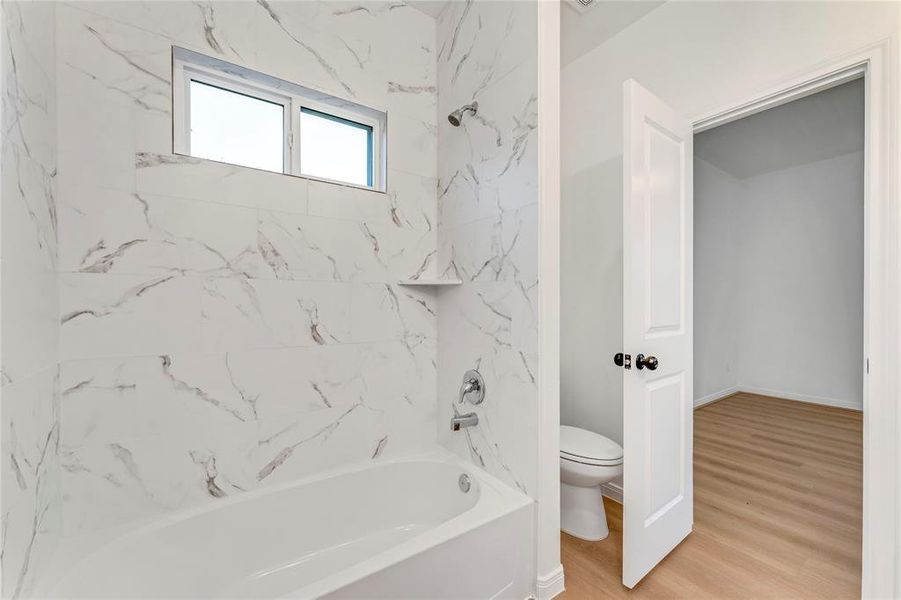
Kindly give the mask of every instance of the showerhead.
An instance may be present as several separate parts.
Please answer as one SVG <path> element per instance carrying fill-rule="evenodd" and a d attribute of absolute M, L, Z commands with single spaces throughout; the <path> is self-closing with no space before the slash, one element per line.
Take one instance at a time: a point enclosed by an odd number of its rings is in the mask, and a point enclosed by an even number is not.
<path fill-rule="evenodd" d="M 462 121 L 463 115 L 467 113 L 477 114 L 478 108 L 478 102 L 474 101 L 472 104 L 466 105 L 454 111 L 448 115 L 448 122 L 455 127 L 459 127 Z"/>

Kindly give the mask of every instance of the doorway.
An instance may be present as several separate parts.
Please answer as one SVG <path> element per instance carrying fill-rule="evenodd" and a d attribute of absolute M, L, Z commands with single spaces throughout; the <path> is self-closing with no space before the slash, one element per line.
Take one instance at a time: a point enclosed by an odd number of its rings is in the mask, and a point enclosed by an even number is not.
<path fill-rule="evenodd" d="M 694 453 L 695 531 L 701 532 L 726 520 L 733 522 L 734 547 L 769 585 L 758 592 L 767 596 L 820 597 L 855 597 L 860 591 L 861 563 L 864 343 L 864 81 L 862 77 L 694 135 Z"/>
<path fill-rule="evenodd" d="M 771 197 L 794 176 L 791 170 L 806 171 L 807 179 L 823 186 L 819 189 L 807 189 L 806 199 L 824 202 L 833 195 L 846 198 L 837 213 L 828 216 L 837 228 L 822 227 L 823 204 L 804 207 L 804 198 L 798 198 L 799 218 L 766 212 L 750 238 L 764 242 L 763 254 L 755 247 L 750 257 L 723 260 L 723 250 L 715 258 L 732 271 L 739 262 L 762 265 L 778 272 L 781 264 L 800 263 L 805 253 L 832 262 L 830 268 L 809 264 L 799 273 L 782 268 L 783 282 L 776 282 L 768 291 L 816 291 L 817 282 L 810 279 L 811 272 L 840 276 L 838 285 L 847 293 L 820 290 L 819 303 L 784 298 L 771 305 L 749 293 L 752 314 L 771 314 L 783 304 L 800 305 L 806 309 L 805 315 L 781 315 L 799 331 L 780 331 L 788 328 L 785 321 L 776 325 L 777 332 L 805 335 L 804 342 L 822 346 L 829 342 L 815 331 L 804 332 L 803 317 L 820 313 L 820 325 L 830 326 L 841 347 L 832 346 L 834 353 L 844 357 L 842 365 L 830 364 L 822 374 L 809 369 L 804 374 L 831 390 L 845 390 L 838 394 L 817 394 L 814 388 L 794 385 L 772 387 L 780 382 L 773 371 L 746 369 L 745 382 L 719 385 L 722 381 L 700 385 L 694 396 L 699 405 L 708 404 L 697 419 L 695 459 L 701 461 L 696 469 L 696 493 L 708 495 L 697 499 L 693 535 L 674 550 L 636 589 L 672 595 L 717 591 L 734 596 L 735 589 L 717 588 L 707 569 L 691 570 L 704 552 L 730 575 L 719 582 L 728 586 L 748 576 L 762 577 L 774 585 L 768 589 L 749 584 L 743 588 L 754 596 L 823 594 L 825 589 L 842 588 L 859 591 L 861 583 L 861 476 L 863 419 L 860 412 L 866 396 L 863 375 L 865 364 L 864 272 L 865 268 L 864 202 L 866 182 L 863 103 L 863 80 L 860 72 L 847 72 L 827 85 L 812 86 L 804 93 L 786 94 L 782 101 L 764 108 L 774 108 L 769 115 L 745 106 L 743 114 L 723 120 L 738 129 L 759 119 L 827 102 L 831 98 L 859 99 L 849 121 L 854 132 L 844 146 L 831 149 L 821 140 L 813 145 L 814 155 L 805 158 L 800 149 L 789 150 L 790 160 L 772 168 L 761 163 L 780 158 L 772 152 L 765 153 L 756 167 L 746 159 L 738 159 L 736 169 L 751 169 L 742 178 L 761 176 L 760 180 L 747 183 L 752 195 L 766 189 Z M 698 458 L 701 451 L 724 441 L 731 452 L 741 454 L 739 434 L 757 442 L 757 453 L 769 453 L 772 460 L 780 459 L 799 468 L 794 477 L 783 478 L 784 489 L 779 490 L 778 468 L 736 464 L 726 467 L 722 460 L 723 446 L 713 451 L 718 468 Z M 622 547 L 616 548 L 616 534 L 622 535 L 620 509 L 614 505 L 607 508 L 611 524 L 613 553 L 600 560 L 584 560 L 589 553 L 599 554 L 598 548 L 564 538 L 564 564 L 578 573 L 584 568 L 590 571 L 593 564 L 602 564 L 615 576 L 624 570 Z M 742 485 L 756 487 L 764 492 L 754 498 L 760 502 L 771 491 L 774 495 L 771 499 L 779 510 L 788 509 L 788 517 L 780 522 L 748 501 L 722 493 L 728 490 L 740 490 Z M 796 359 L 815 354 L 804 350 L 802 342 L 782 339 L 772 345 L 772 354 L 778 357 L 783 350 Z M 764 415 L 760 431 L 739 433 L 725 429 L 715 430 L 726 421 L 747 425 L 754 412 Z M 737 315 L 718 315 L 720 322 L 694 324 L 697 330 L 728 331 L 727 325 L 739 319 Z M 834 318 L 822 314 L 836 302 L 848 317 L 846 326 L 837 325 Z M 745 542 L 750 553 L 737 562 L 729 561 L 727 550 L 733 551 Z M 755 343 L 768 330 L 752 320 L 749 328 Z M 712 359 L 734 359 L 737 353 L 713 347 Z M 813 556 L 805 555 L 802 546 L 791 548 L 801 538 L 817 549 Z M 725 530 L 739 537 L 717 551 L 715 540 L 722 543 Z M 750 520 L 756 517 L 762 520 L 741 532 L 742 514 Z M 773 477 L 755 481 L 746 475 L 755 469 Z M 712 529 L 707 526 L 700 506 L 711 507 Z M 720 226 L 721 241 L 742 237 Z M 768 561 L 785 571 L 786 577 L 765 570 Z M 841 540 L 822 538 L 823 531 L 839 530 Z M 803 225 L 786 239 L 786 226 L 796 221 Z M 788 365 L 796 375 L 805 364 L 789 358 Z M 780 243 L 801 244 L 795 251 L 780 251 Z M 697 244 L 695 256 L 696 269 L 705 269 Z M 710 155 L 723 159 L 725 153 L 713 143 Z M 836 488 L 838 481 L 819 478 L 824 470 L 845 484 Z M 771 377 L 771 387 L 759 384 L 761 372 Z M 780 534 L 790 541 L 780 546 L 787 553 L 778 559 Z M 754 278 L 747 289 L 758 292 L 762 282 Z M 720 368 L 719 374 L 738 371 L 738 364 Z M 709 482 L 719 478 L 719 487 L 704 487 L 705 474 Z M 766 418 L 782 421 L 784 425 L 767 427 Z M 809 233 L 828 233 L 820 244 Z M 738 332 L 720 337 L 733 341 L 742 337 Z M 735 307 L 737 301 L 723 302 L 721 296 L 716 304 Z M 748 215 L 738 218 L 738 227 L 747 225 Z M 742 288 L 737 283 L 725 288 L 732 293 Z M 815 474 L 814 480 L 803 480 L 803 472 Z M 766 273 L 767 269 L 747 269 L 752 274 Z M 730 519 L 724 519 L 725 509 L 734 509 Z M 834 115 L 827 120 L 833 125 L 841 123 Z M 777 234 L 767 245 L 766 232 Z M 815 583 L 829 582 L 828 588 L 817 588 Z M 791 144 L 783 141 L 776 146 L 791 149 Z M 713 140 L 719 132 L 714 130 L 706 135 Z M 654 385 L 650 376 L 643 381 L 646 386 Z M 835 260 L 842 261 L 849 269 L 839 268 Z M 694 312 L 711 310 L 703 305 Z M 850 361 L 852 368 L 839 369 Z M 827 452 L 817 452 L 815 448 L 827 448 Z M 775 258 L 765 254 L 776 250 Z M 696 189 L 695 209 L 699 201 Z M 841 240 L 847 243 L 829 244 Z M 804 492 L 793 497 L 792 492 Z"/>
<path fill-rule="evenodd" d="M 862 411 L 864 367 L 864 80 L 857 79 L 694 135 L 694 396 L 696 408 L 740 391 Z"/>
<path fill-rule="evenodd" d="M 866 72 L 866 203 L 865 346 L 869 367 L 865 380 L 862 594 L 867 597 L 898 595 L 898 437 L 899 307 L 898 230 L 899 140 L 896 36 L 881 29 L 896 31 L 897 10 L 864 12 L 855 5 L 853 19 L 842 19 L 837 5 L 793 5 L 756 4 L 722 7 L 717 14 L 709 6 L 668 3 L 564 69 L 562 230 L 561 375 L 561 422 L 568 425 L 578 425 L 622 443 L 622 410 L 628 403 L 622 397 L 623 371 L 612 363 L 615 352 L 642 353 L 642 347 L 626 347 L 622 335 L 622 223 L 623 117 L 619 102 L 623 80 L 633 77 L 678 111 L 697 132 L 782 104 Z M 761 51 L 761 32 L 773 32 L 772 45 Z M 541 253 L 554 258 L 554 248 L 542 238 Z M 557 506 L 545 504 L 538 512 L 558 514 Z M 711 31 L 709 22 L 725 16 L 729 19 Z M 757 25 L 749 31 L 743 25 L 750 21 Z"/>

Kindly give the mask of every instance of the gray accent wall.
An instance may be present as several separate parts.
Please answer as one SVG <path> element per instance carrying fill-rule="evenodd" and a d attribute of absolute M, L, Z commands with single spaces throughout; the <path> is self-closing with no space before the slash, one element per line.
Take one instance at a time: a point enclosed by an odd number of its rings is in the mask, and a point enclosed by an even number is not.
<path fill-rule="evenodd" d="M 695 399 L 703 401 L 735 389 L 862 410 L 863 370 L 864 173 L 862 151 L 739 180 L 698 159 L 695 168 Z"/>

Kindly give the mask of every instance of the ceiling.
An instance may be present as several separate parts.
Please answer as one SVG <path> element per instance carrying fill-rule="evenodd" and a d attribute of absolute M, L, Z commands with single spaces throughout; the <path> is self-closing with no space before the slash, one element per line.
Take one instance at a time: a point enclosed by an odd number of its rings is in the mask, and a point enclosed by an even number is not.
<path fill-rule="evenodd" d="M 741 179 L 864 150 L 864 90 L 863 79 L 858 79 L 821 92 L 741 119 L 698 134 L 694 138 L 694 155 Z"/>
<path fill-rule="evenodd" d="M 597 0 L 588 7 L 576 9 L 573 0 L 561 1 L 561 65 L 564 66 L 596 47 L 664 3 L 665 0 Z M 407 4 L 433 18 L 437 18 L 444 8 L 454 0 L 407 0 Z"/>
<path fill-rule="evenodd" d="M 437 18 L 440 13 L 449 2 L 451 0 L 407 0 L 407 4 L 416 9 L 428 15 L 433 18 Z"/>
<path fill-rule="evenodd" d="M 664 0 L 596 0 L 593 4 L 583 9 L 576 9 L 571 2 L 563 2 L 561 14 L 561 65 L 566 65 L 598 46 L 664 3 Z"/>

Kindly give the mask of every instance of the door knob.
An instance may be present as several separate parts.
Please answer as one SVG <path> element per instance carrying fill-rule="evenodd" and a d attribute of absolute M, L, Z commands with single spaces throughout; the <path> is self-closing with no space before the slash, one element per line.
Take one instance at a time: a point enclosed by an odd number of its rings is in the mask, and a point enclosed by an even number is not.
<path fill-rule="evenodd" d="M 636 367 L 640 370 L 646 367 L 648 370 L 653 371 L 657 369 L 658 365 L 658 359 L 653 356 L 647 356 L 647 357 L 643 354 L 638 354 L 636 357 Z"/>
<path fill-rule="evenodd" d="M 614 361 L 615 365 L 622 367 L 626 369 L 631 369 L 631 355 L 622 353 L 616 353 L 614 357 Z"/>

